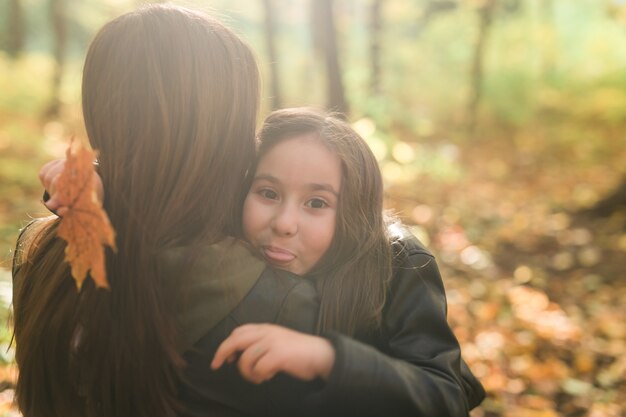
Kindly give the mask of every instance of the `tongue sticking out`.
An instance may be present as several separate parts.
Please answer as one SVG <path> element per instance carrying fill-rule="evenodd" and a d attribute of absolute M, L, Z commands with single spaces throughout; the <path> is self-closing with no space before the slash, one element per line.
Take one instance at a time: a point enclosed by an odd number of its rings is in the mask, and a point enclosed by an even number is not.
<path fill-rule="evenodd" d="M 280 264 L 284 264 L 289 262 L 295 259 L 295 255 L 288 251 L 279 248 L 273 247 L 265 247 L 263 251 L 265 256 L 269 262 Z"/>

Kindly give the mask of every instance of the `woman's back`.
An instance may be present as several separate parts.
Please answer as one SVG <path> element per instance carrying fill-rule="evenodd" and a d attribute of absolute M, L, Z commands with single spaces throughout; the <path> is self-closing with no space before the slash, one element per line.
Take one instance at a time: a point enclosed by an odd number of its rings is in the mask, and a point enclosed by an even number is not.
<path fill-rule="evenodd" d="M 99 151 L 99 170 L 107 195 L 104 206 L 117 233 L 118 253 L 107 252 L 105 261 L 111 291 L 97 289 L 88 281 L 77 294 L 63 257 L 65 244 L 56 237 L 57 218 L 36 221 L 23 233 L 16 269 L 14 290 L 16 358 L 20 371 L 16 393 L 18 405 L 24 416 L 174 416 L 180 409 L 176 393 L 183 361 L 180 351 L 183 342 L 176 314 L 185 298 L 184 270 L 173 276 L 159 268 L 159 254 L 168 248 L 184 246 L 185 268 L 192 268 L 206 246 L 222 240 L 236 229 L 241 182 L 254 154 L 253 140 L 258 97 L 258 73 L 251 51 L 235 34 L 207 16 L 174 6 L 152 5 L 122 16 L 105 25 L 93 40 L 86 58 L 83 79 L 83 113 L 90 144 Z"/>

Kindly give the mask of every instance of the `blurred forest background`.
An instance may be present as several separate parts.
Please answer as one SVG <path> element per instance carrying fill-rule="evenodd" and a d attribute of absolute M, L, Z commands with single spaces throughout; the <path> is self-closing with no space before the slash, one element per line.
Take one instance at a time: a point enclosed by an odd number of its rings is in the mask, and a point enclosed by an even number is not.
<path fill-rule="evenodd" d="M 346 111 L 379 158 L 386 182 L 388 207 L 393 209 L 438 256 L 448 293 L 449 317 L 469 364 L 488 390 L 488 399 L 471 416 L 549 417 L 558 416 L 626 417 L 626 279 L 626 0 L 200 0 L 181 3 L 211 11 L 240 33 L 255 48 L 264 78 L 261 117 L 275 107 L 313 105 Z M 20 228 L 32 217 L 45 215 L 36 171 L 45 161 L 62 156 L 72 135 L 83 135 L 80 112 L 80 73 L 85 50 L 93 34 L 103 23 L 143 2 L 127 0 L 0 0 L 0 299 L 3 322 L 7 320 L 11 290 L 9 269 L 13 244 Z M 16 416 L 12 403 L 14 376 L 9 325 L 0 332 L 0 415 Z"/>

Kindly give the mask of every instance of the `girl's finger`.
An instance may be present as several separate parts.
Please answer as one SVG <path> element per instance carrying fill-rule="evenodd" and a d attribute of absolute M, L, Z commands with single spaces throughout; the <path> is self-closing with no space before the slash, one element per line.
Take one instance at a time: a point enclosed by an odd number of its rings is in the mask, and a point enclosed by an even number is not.
<path fill-rule="evenodd" d="M 104 190 L 101 177 L 100 176 L 96 174 L 93 178 L 95 178 L 93 180 L 95 187 L 96 195 L 99 201 L 102 202 L 104 201 Z"/>
<path fill-rule="evenodd" d="M 64 166 L 65 162 L 64 160 L 55 160 L 47 163 L 40 171 L 39 176 L 44 188 L 48 191 L 50 195 L 53 195 L 55 191 L 55 181 L 62 171 Z"/>
<path fill-rule="evenodd" d="M 256 379 L 257 379 L 258 383 L 266 381 L 274 377 L 277 372 L 281 370 L 279 365 L 279 361 L 276 356 L 272 352 L 268 352 L 261 356 L 256 362 L 252 370 L 252 372 Z"/>
<path fill-rule="evenodd" d="M 46 163 L 40 168 L 39 173 L 39 178 L 42 183 L 44 182 L 44 179 L 47 174 L 52 170 L 53 170 L 54 166 L 58 164 L 59 160 L 54 160 Z"/>
<path fill-rule="evenodd" d="M 243 377 L 252 382 L 257 384 L 263 382 L 262 376 L 257 375 L 254 370 L 257 363 L 268 352 L 268 348 L 259 343 L 255 343 L 245 350 L 241 355 L 238 361 L 238 367 Z"/>
<path fill-rule="evenodd" d="M 243 331 L 236 329 L 232 332 L 230 336 L 223 341 L 218 348 L 211 363 L 212 369 L 217 369 L 223 365 L 224 361 L 230 357 L 234 357 L 237 352 L 244 351 L 251 345 L 258 340 L 259 336 L 257 332 Z"/>
<path fill-rule="evenodd" d="M 56 197 L 57 196 L 51 196 L 48 200 L 44 202 L 44 204 L 48 209 L 52 211 L 56 211 L 60 208 L 60 204 Z M 61 212 L 57 214 L 61 215 Z"/>

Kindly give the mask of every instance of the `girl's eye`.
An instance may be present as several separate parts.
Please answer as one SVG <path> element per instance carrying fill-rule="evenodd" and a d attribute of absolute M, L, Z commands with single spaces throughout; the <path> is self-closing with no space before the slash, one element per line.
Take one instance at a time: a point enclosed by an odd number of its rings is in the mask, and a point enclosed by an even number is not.
<path fill-rule="evenodd" d="M 274 191 L 270 189 L 263 189 L 259 191 L 259 194 L 263 197 L 268 199 L 275 200 L 278 198 L 278 194 Z"/>
<path fill-rule="evenodd" d="M 323 200 L 319 198 L 314 198 L 308 201 L 307 200 L 306 206 L 310 208 L 318 209 L 322 209 L 323 208 L 328 207 L 328 204 Z"/>

